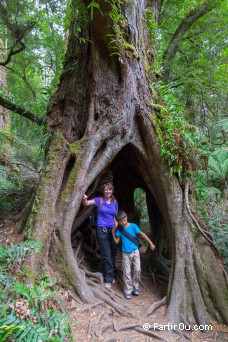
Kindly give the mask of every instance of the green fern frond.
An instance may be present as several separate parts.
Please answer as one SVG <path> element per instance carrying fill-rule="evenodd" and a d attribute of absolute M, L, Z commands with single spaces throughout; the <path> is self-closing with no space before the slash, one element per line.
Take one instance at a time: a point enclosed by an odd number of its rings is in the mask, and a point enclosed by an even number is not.
<path fill-rule="evenodd" d="M 228 157 L 226 160 L 222 161 L 218 159 L 218 157 L 211 155 L 209 158 L 208 162 L 209 174 L 210 177 L 215 179 L 224 180 L 226 179 L 228 171 Z"/>
<path fill-rule="evenodd" d="M 0 264 L 4 263 L 5 264 L 9 265 L 10 264 L 14 261 L 19 259 L 24 260 L 26 255 L 29 253 L 38 253 L 42 245 L 43 244 L 39 241 L 26 241 L 15 245 L 11 244 L 10 248 L 6 248 L 1 245 L 0 246 Z"/>
<path fill-rule="evenodd" d="M 21 342 L 34 341 L 32 342 L 39 341 L 48 341 L 49 332 L 47 327 L 43 326 L 43 327 L 33 323 L 32 321 L 23 321 L 23 326 L 25 330 L 24 331 L 20 331 L 13 335 L 16 340 L 16 341 Z"/>
<path fill-rule="evenodd" d="M 16 317 L 14 313 L 12 313 L 5 317 L 2 317 L 0 320 L 0 325 L 10 325 L 8 326 L 12 325 L 16 326 L 20 325 L 21 321 L 18 317 Z"/>
<path fill-rule="evenodd" d="M 228 150 L 224 148 L 219 148 L 221 149 L 218 149 L 212 152 L 210 156 L 217 157 L 215 158 L 221 162 L 223 162 L 228 159 Z"/>
<path fill-rule="evenodd" d="M 25 328 L 21 326 L 7 325 L 2 325 L 4 326 L 0 326 L 0 341 L 3 342 L 7 341 L 12 335 L 15 331 L 15 330 L 19 330 L 19 331 L 24 329 Z"/>
<path fill-rule="evenodd" d="M 71 334 L 70 331 L 70 324 L 72 324 L 72 322 L 69 316 L 65 313 L 61 313 L 55 310 L 47 310 L 46 314 L 45 315 L 41 317 L 42 321 L 42 325 L 43 324 L 49 325 L 48 326 L 51 331 L 55 331 L 55 337 L 64 339 L 63 338 L 67 335 L 70 339 Z"/>
<path fill-rule="evenodd" d="M 0 277 L 0 286 L 1 286 L 7 289 L 12 287 L 12 285 L 16 282 L 16 278 L 10 275 L 9 275 L 5 272 L 1 272 Z"/>

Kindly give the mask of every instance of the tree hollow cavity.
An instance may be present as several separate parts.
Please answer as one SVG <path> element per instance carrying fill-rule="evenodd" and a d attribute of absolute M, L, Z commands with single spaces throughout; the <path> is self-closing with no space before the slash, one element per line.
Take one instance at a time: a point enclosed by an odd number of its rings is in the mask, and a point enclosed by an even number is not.
<path fill-rule="evenodd" d="M 169 277 L 171 265 L 171 261 L 170 244 L 166 232 L 164 221 L 155 200 L 148 187 L 138 167 L 139 163 L 137 156 L 137 152 L 133 146 L 129 144 L 122 149 L 108 166 L 88 188 L 86 193 L 90 199 L 96 197 L 102 196 L 101 185 L 110 180 L 114 186 L 114 196 L 117 198 L 120 210 L 124 210 L 127 214 L 129 221 L 138 224 L 142 230 L 149 236 L 156 246 L 156 248 L 153 252 L 147 248 L 147 242 L 141 249 L 142 273 L 150 277 L 154 281 L 167 285 Z M 93 206 L 85 207 L 81 206 L 80 210 L 75 218 L 72 229 L 72 245 L 78 264 L 86 268 L 90 272 L 101 272 L 100 257 L 99 247 L 96 238 L 96 229 L 92 228 L 91 213 L 94 211 Z"/>

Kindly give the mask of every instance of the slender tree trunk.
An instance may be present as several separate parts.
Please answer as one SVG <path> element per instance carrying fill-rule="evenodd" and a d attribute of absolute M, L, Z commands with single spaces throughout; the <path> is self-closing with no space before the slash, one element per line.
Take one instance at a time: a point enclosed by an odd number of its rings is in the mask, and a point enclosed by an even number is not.
<path fill-rule="evenodd" d="M 47 121 L 49 130 L 53 132 L 53 138 L 50 144 L 41 184 L 38 190 L 29 222 L 26 228 L 29 239 L 39 239 L 44 243 L 43 251 L 39 258 L 32 256 L 28 263 L 36 273 L 42 270 L 47 270 L 49 261 L 58 269 L 63 280 L 67 281 L 84 301 L 91 302 L 95 300 L 95 295 L 83 277 L 71 246 L 71 234 L 76 216 L 80 214 L 81 198 L 108 167 L 113 171 L 114 183 L 117 187 L 117 196 L 123 206 L 126 202 L 126 179 L 123 172 L 118 172 L 118 166 L 122 165 L 135 187 L 140 184 L 152 198 L 158 209 L 161 220 L 154 229 L 163 229 L 169 245 L 172 265 L 167 296 L 167 310 L 166 315 L 170 322 L 177 323 L 181 322 L 204 324 L 208 321 L 208 313 L 214 316 L 221 322 L 228 322 L 227 311 L 225 307 L 225 292 L 226 286 L 221 265 L 207 241 L 197 231 L 187 210 L 184 193 L 175 176 L 171 176 L 168 168 L 161 160 L 161 155 L 153 124 L 153 99 L 150 83 L 149 62 L 147 58 L 148 41 L 145 10 L 147 6 L 145 1 L 132 0 L 123 4 L 121 15 L 117 26 L 110 16 L 113 9 L 107 1 L 99 1 L 100 6 L 99 10 L 94 9 L 93 20 L 87 20 L 82 28 L 77 31 L 77 22 L 73 19 L 70 31 L 68 48 L 65 60 L 64 70 L 58 90 L 52 100 Z M 79 17 L 83 7 L 78 6 L 77 11 Z M 118 26 L 125 34 L 119 33 Z"/>
<path fill-rule="evenodd" d="M 9 120 L 8 111 L 8 110 L 3 107 L 0 107 L 0 130 L 4 129 L 8 129 Z M 6 72 L 6 68 L 2 66 L 0 66 L 0 89 L 1 89 L 6 92 L 7 92 L 7 87 Z M 4 44 L 2 40 L 0 38 L 0 62 L 4 60 Z"/>

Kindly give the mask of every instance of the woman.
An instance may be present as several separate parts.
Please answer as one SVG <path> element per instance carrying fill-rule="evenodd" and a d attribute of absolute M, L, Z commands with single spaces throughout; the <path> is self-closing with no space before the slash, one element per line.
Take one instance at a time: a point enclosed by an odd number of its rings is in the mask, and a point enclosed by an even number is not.
<path fill-rule="evenodd" d="M 114 188 L 112 183 L 105 183 L 102 188 L 104 196 L 101 198 L 96 196 L 94 199 L 88 200 L 86 195 L 83 196 L 83 204 L 87 206 L 91 205 L 95 205 L 97 209 L 97 227 L 96 231 L 97 235 L 97 239 L 99 244 L 101 257 L 102 269 L 104 279 L 105 287 L 111 288 L 111 285 L 114 281 L 115 259 L 117 248 L 112 235 L 112 228 L 117 225 L 117 223 L 114 217 L 118 209 L 118 204 L 116 200 L 113 195 Z"/>

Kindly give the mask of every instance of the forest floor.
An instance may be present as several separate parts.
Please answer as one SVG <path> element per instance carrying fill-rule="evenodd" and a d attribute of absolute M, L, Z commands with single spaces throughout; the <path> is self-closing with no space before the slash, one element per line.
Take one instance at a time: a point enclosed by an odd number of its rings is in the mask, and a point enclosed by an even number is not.
<path fill-rule="evenodd" d="M 96 303 L 92 304 L 86 304 L 79 301 L 74 301 L 68 297 L 67 308 L 69 314 L 72 320 L 71 328 L 74 342 L 84 341 L 85 342 L 97 342 L 101 341 L 108 342 L 129 342 L 156 341 L 158 340 L 171 342 L 174 341 L 210 342 L 215 341 L 221 342 L 228 341 L 228 327 L 224 325 L 219 324 L 214 321 L 210 322 L 211 326 L 204 332 L 200 331 L 201 327 L 195 330 L 189 331 L 185 330 L 184 323 L 174 329 L 172 324 L 166 321 L 164 317 L 166 308 L 162 305 L 156 309 L 152 315 L 147 316 L 146 313 L 153 303 L 160 301 L 166 294 L 166 286 L 158 283 L 154 284 L 152 280 L 147 275 L 142 275 L 141 288 L 141 292 L 139 296 L 133 296 L 127 301 L 123 296 L 123 285 L 120 278 L 117 278 L 117 282 L 113 285 L 111 290 L 104 288 L 104 286 L 98 284 L 100 290 L 109 295 L 125 307 L 131 312 L 133 317 L 125 317 L 118 312 L 111 306 L 98 299 Z M 0 223 L 0 244 L 18 243 L 22 241 L 23 237 L 16 233 L 16 225 L 10 220 L 6 220 Z M 121 268 L 121 254 L 119 253 L 117 259 L 117 266 Z"/>

